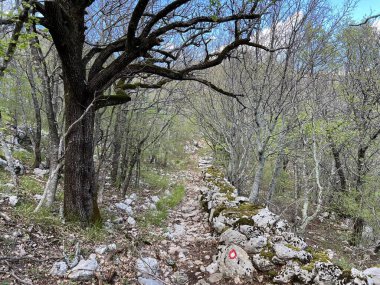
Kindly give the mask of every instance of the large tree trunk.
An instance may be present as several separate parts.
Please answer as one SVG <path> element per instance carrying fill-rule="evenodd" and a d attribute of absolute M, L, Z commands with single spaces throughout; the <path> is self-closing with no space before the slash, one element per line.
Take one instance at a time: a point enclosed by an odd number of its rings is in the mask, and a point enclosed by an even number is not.
<path fill-rule="evenodd" d="M 97 194 L 95 174 L 95 168 L 93 158 L 93 149 L 94 121 L 95 111 L 91 101 L 91 96 L 83 96 L 83 94 L 76 94 L 76 92 L 85 92 L 85 88 L 75 89 L 68 87 L 66 82 L 65 90 L 66 92 L 65 97 L 66 131 L 68 132 L 65 139 L 65 161 L 64 192 L 64 215 L 67 220 L 79 220 L 85 226 L 99 222 L 101 219 L 97 201 Z M 88 98 L 79 102 L 80 97 Z"/>
<path fill-rule="evenodd" d="M 93 158 L 94 144 L 94 124 L 95 110 L 93 102 L 97 93 L 103 90 L 88 92 L 88 82 L 86 76 L 86 66 L 82 58 L 85 38 L 85 25 L 84 18 L 86 6 L 79 3 L 73 5 L 70 1 L 70 16 L 56 1 L 46 1 L 45 6 L 45 17 L 62 64 L 62 75 L 64 83 L 65 125 L 64 180 L 64 216 L 67 221 L 80 221 L 83 227 L 100 222 L 101 218 L 97 202 L 95 171 Z"/>

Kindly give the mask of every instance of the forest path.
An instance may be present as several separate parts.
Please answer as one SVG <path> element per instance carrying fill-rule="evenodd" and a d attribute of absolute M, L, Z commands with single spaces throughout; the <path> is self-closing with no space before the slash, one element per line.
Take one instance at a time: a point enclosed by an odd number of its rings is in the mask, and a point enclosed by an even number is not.
<path fill-rule="evenodd" d="M 218 239 L 212 233 L 208 220 L 208 215 L 202 208 L 200 201 L 200 191 L 201 187 L 205 187 L 200 168 L 187 170 L 182 172 L 180 176 L 184 178 L 184 182 L 186 191 L 183 200 L 177 208 L 170 210 L 167 222 L 167 231 L 163 235 L 165 239 L 161 240 L 158 244 L 145 246 L 141 250 L 141 256 L 152 256 L 153 252 L 159 263 L 160 270 L 157 283 L 142 283 L 141 277 L 138 283 L 155 285 L 162 284 L 210 284 L 204 280 L 209 279 L 210 275 L 214 270 L 213 256 L 217 254 Z M 198 161 L 198 156 L 194 154 L 192 160 Z"/>

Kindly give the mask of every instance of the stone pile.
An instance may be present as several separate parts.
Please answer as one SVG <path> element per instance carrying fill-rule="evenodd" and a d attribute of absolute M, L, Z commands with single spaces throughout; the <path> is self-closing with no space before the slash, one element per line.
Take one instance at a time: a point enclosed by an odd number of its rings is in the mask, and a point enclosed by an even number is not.
<path fill-rule="evenodd" d="M 304 240 L 290 231 L 288 223 L 266 208 L 250 204 L 245 197 L 240 197 L 237 191 L 224 177 L 221 171 L 211 166 L 204 170 L 204 179 L 208 186 L 203 188 L 201 199 L 204 209 L 208 211 L 210 224 L 219 235 L 219 254 L 215 265 L 223 276 L 235 278 L 246 278 L 260 282 L 271 282 L 265 284 L 329 284 L 333 285 L 337 284 L 354 285 L 379 284 L 379 269 L 374 268 L 361 271 L 354 268 L 350 270 L 344 270 L 332 262 L 326 252 L 308 246 Z"/>

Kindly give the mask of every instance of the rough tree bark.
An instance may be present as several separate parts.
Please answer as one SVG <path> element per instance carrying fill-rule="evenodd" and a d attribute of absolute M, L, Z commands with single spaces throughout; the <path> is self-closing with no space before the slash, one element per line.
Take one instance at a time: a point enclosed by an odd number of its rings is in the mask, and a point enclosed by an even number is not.
<path fill-rule="evenodd" d="M 35 130 L 33 132 L 33 138 L 34 158 L 35 156 L 34 161 L 32 167 L 35 168 L 41 167 L 40 166 L 42 160 L 41 155 L 41 124 L 42 126 L 41 117 L 41 111 L 40 104 L 37 97 L 37 88 L 35 84 L 35 80 L 33 74 L 32 65 L 28 64 L 27 67 L 27 72 L 28 80 L 30 84 L 31 88 L 31 95 L 34 109 L 36 124 Z"/>

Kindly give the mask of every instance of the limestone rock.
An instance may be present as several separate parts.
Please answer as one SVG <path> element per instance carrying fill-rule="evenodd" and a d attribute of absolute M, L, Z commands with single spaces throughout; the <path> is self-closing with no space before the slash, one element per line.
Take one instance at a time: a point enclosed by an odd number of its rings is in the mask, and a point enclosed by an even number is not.
<path fill-rule="evenodd" d="M 244 243 L 244 249 L 247 253 L 251 254 L 252 253 L 259 253 L 263 247 L 265 247 L 267 244 L 267 238 L 264 236 L 259 236 L 251 238 L 249 240 Z"/>
<path fill-rule="evenodd" d="M 133 226 L 137 223 L 136 222 L 134 218 L 132 217 L 128 217 L 127 222 L 129 224 Z"/>
<path fill-rule="evenodd" d="M 253 220 L 255 224 L 258 227 L 268 232 L 272 229 L 273 225 L 276 223 L 279 218 L 278 216 L 273 213 L 267 208 L 262 208 L 264 209 L 260 209 L 258 213 L 252 217 Z"/>
<path fill-rule="evenodd" d="M 331 263 L 317 262 L 313 270 L 313 274 L 315 275 L 315 279 L 314 277 L 313 282 L 315 284 L 321 285 L 332 284 L 336 284 L 339 278 L 342 274 L 342 273 L 341 269 L 337 266 Z"/>
<path fill-rule="evenodd" d="M 75 267 L 71 269 L 68 275 L 68 278 L 77 281 L 89 280 L 93 278 L 95 276 L 95 272 L 98 268 L 98 263 L 96 259 L 96 255 L 95 254 L 91 254 L 88 260 L 81 260 Z"/>
<path fill-rule="evenodd" d="M 362 271 L 355 269 L 357 268 L 352 268 L 351 271 L 351 279 L 349 283 L 346 284 L 349 285 L 366 285 L 370 283 L 368 282 L 367 284 L 367 277 Z"/>
<path fill-rule="evenodd" d="M 101 255 L 109 251 L 111 251 L 116 249 L 116 244 L 114 243 L 107 245 L 102 245 L 98 246 L 95 250 L 95 254 L 96 253 Z"/>
<path fill-rule="evenodd" d="M 286 243 L 290 244 L 290 245 L 300 249 L 304 249 L 308 246 L 306 242 L 301 238 L 297 236 L 293 233 L 289 232 L 283 232 L 281 235 L 284 239 L 286 242 Z"/>
<path fill-rule="evenodd" d="M 18 197 L 16 196 L 9 196 L 8 200 L 10 205 L 12 206 L 16 206 L 16 205 L 18 202 Z"/>
<path fill-rule="evenodd" d="M 218 271 L 218 268 L 219 266 L 217 262 L 214 262 L 212 263 L 205 268 L 205 269 L 208 273 L 212 274 Z"/>
<path fill-rule="evenodd" d="M 365 270 L 362 272 L 367 276 L 368 284 L 371 285 L 380 285 L 380 267 L 373 267 Z"/>
<path fill-rule="evenodd" d="M 253 238 L 264 235 L 264 232 L 259 229 L 259 228 L 247 225 L 240 225 L 239 227 L 239 231 L 245 235 L 248 239 Z"/>
<path fill-rule="evenodd" d="M 288 222 L 284 220 L 278 220 L 275 224 L 273 229 L 275 234 L 281 234 L 285 232 L 290 229 Z"/>
<path fill-rule="evenodd" d="M 297 262 L 292 262 L 292 261 L 287 264 L 287 265 L 283 267 L 279 275 L 275 276 L 273 280 L 273 282 L 281 284 L 284 284 L 289 283 L 296 279 L 296 280 L 302 284 L 310 284 L 314 277 L 313 273 L 308 271 L 301 268 Z"/>
<path fill-rule="evenodd" d="M 156 258 L 149 257 L 138 258 L 135 265 L 137 273 L 141 274 L 146 277 L 150 277 L 158 274 L 159 270 L 159 264 Z"/>
<path fill-rule="evenodd" d="M 225 247 L 220 251 L 218 259 L 219 263 L 219 271 L 227 276 L 232 277 L 238 277 L 247 276 L 252 277 L 256 272 L 248 255 L 242 248 L 236 245 L 231 245 L 226 247 Z"/>
<path fill-rule="evenodd" d="M 223 216 L 219 216 L 215 218 L 213 218 L 212 226 L 217 233 L 222 233 L 226 226 L 227 225 L 223 222 L 225 222 L 225 218 Z"/>
<path fill-rule="evenodd" d="M 124 201 L 124 202 L 126 205 L 130 205 L 133 204 L 133 200 L 129 198 L 126 198 Z"/>
<path fill-rule="evenodd" d="M 245 244 L 247 240 L 246 236 L 237 231 L 230 228 L 223 232 L 220 237 L 219 242 L 223 243 L 226 245 L 234 244 L 239 245 L 243 245 Z"/>
<path fill-rule="evenodd" d="M 252 256 L 252 259 L 254 267 L 260 271 L 267 271 L 271 270 L 275 268 L 275 266 L 271 261 L 264 257 L 259 254 L 256 254 Z"/>
<path fill-rule="evenodd" d="M 49 173 L 49 170 L 48 169 L 44 169 L 36 168 L 33 170 L 33 174 L 37 176 L 42 178 L 43 177 Z"/>
<path fill-rule="evenodd" d="M 285 244 L 281 243 L 277 243 L 273 245 L 273 248 L 276 256 L 280 259 L 286 261 L 284 260 L 298 259 L 302 261 L 303 262 L 307 262 L 311 260 L 312 256 L 307 252 L 303 250 L 297 250 L 290 247 Z"/>
<path fill-rule="evenodd" d="M 128 197 L 134 201 L 137 199 L 137 194 L 135 193 L 133 193 Z"/>
<path fill-rule="evenodd" d="M 223 274 L 221 273 L 214 273 L 210 275 L 208 279 L 209 282 L 213 284 L 215 283 L 220 284 L 221 284 L 220 282 L 223 278 Z"/>
<path fill-rule="evenodd" d="M 157 196 L 152 196 L 151 199 L 153 203 L 156 203 L 161 199 Z"/>
<path fill-rule="evenodd" d="M 123 210 L 124 211 L 129 215 L 133 215 L 133 212 L 132 207 L 131 207 L 128 205 L 124 203 L 116 203 L 115 206 L 119 209 Z"/>
<path fill-rule="evenodd" d="M 66 273 L 68 269 L 67 263 L 62 261 L 60 262 L 55 262 L 52 266 L 52 267 L 49 272 L 50 275 L 55 276 L 61 277 L 65 276 Z"/>
<path fill-rule="evenodd" d="M 108 249 L 107 246 L 108 245 L 101 245 L 99 246 L 95 249 L 95 253 L 102 255 L 102 254 L 106 253 L 107 249 Z"/>

